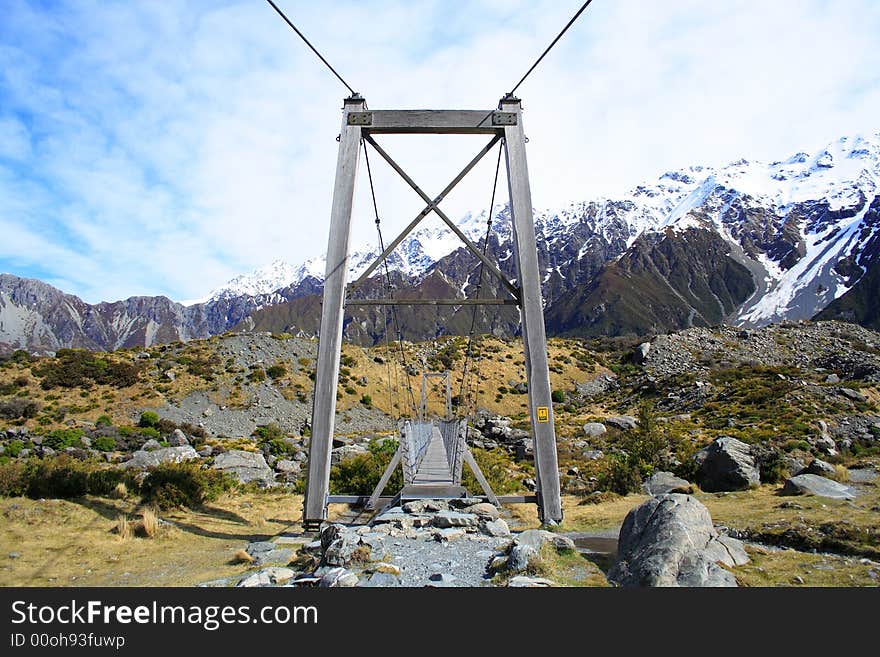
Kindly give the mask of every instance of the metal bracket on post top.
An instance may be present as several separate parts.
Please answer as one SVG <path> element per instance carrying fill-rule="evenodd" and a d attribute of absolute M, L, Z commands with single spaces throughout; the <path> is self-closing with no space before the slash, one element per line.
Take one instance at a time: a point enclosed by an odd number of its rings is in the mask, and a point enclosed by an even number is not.
<path fill-rule="evenodd" d="M 350 112 L 347 116 L 347 124 L 353 126 L 371 126 L 373 122 L 373 114 L 369 111 L 365 111 L 363 112 Z"/>
<path fill-rule="evenodd" d="M 517 125 L 517 114 L 514 112 L 495 111 L 492 115 L 492 126 L 512 126 Z"/>

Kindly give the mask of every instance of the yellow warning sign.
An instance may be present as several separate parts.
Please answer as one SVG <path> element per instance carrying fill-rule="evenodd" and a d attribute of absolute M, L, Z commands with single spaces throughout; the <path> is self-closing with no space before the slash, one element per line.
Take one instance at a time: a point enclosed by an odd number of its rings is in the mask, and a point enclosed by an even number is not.
<path fill-rule="evenodd" d="M 537 421 L 540 423 L 544 423 L 549 422 L 549 407 L 537 407 Z"/>

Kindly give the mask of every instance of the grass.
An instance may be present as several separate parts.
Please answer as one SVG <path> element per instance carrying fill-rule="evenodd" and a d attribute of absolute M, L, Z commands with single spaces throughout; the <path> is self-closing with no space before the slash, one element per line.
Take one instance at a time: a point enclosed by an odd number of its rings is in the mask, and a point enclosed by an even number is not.
<path fill-rule="evenodd" d="M 878 586 L 878 579 L 870 576 L 872 570 L 880 577 L 880 568 L 866 564 L 861 564 L 857 558 L 799 552 L 792 550 L 770 551 L 760 549 L 748 548 L 751 562 L 733 570 L 740 586 L 754 587 L 801 586 L 815 587 L 868 586 Z"/>
<path fill-rule="evenodd" d="M 542 548 L 539 558 L 534 566 L 530 566 L 530 574 L 549 579 L 562 587 L 608 587 L 609 584 L 604 574 L 598 566 L 576 551 L 570 551 L 559 552 L 551 545 L 545 544 Z"/>
<path fill-rule="evenodd" d="M 233 563 L 233 556 L 246 542 L 269 539 L 285 531 L 300 531 L 302 497 L 293 495 L 267 492 L 225 495 L 200 510 L 175 511 L 162 516 L 174 526 L 163 528 L 150 540 L 134 535 L 131 518 L 148 511 L 137 506 L 134 501 L 107 497 L 88 497 L 76 500 L 33 500 L 25 498 L 0 498 L 0 586 L 191 586 L 204 581 L 243 574 L 248 564 Z M 120 515 L 125 518 L 129 533 L 123 541 L 118 533 Z M 18 553 L 17 559 L 7 556 L 13 552 Z"/>

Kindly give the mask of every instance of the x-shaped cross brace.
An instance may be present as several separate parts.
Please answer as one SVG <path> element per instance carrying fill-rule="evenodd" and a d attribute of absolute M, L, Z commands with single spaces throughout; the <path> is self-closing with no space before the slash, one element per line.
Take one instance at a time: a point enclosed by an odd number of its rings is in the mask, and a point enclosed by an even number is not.
<path fill-rule="evenodd" d="M 520 300 L 520 291 L 507 278 L 493 261 L 485 255 L 451 220 L 439 207 L 439 204 L 491 149 L 502 137 L 496 134 L 490 141 L 446 187 L 433 201 L 369 134 L 365 134 L 364 138 L 428 205 L 417 216 L 351 286 L 350 292 L 361 285 L 399 245 L 414 228 L 431 212 L 435 212 L 462 241 L 469 250 L 496 276 L 515 299 Z"/>

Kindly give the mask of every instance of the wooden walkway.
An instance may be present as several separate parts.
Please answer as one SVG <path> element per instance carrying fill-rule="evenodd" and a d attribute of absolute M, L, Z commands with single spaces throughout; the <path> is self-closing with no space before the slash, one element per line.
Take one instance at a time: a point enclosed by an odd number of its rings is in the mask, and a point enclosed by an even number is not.
<path fill-rule="evenodd" d="M 412 484 L 405 486 L 401 494 L 401 500 L 459 498 L 467 493 L 463 486 L 453 484 L 452 469 L 448 461 L 445 445 L 439 428 L 434 426 L 429 444 L 415 474 Z"/>

